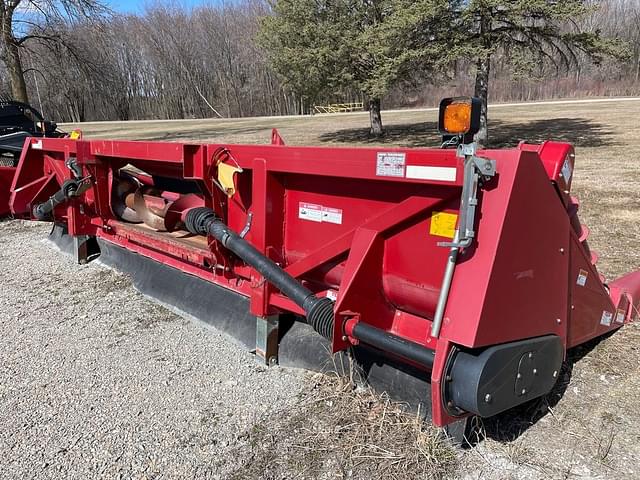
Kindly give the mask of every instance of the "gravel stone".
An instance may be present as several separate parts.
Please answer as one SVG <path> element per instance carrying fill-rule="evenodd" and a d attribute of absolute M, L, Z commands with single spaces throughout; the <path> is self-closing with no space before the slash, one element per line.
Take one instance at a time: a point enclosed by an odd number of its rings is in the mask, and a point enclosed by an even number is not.
<path fill-rule="evenodd" d="M 51 225 L 13 220 L 0 223 L 0 457 L 0 479 L 73 479 L 116 478 L 121 479 L 222 478 L 238 461 L 231 454 L 257 419 L 293 403 L 310 378 L 304 371 L 259 367 L 251 354 L 218 331 L 183 318 L 150 301 L 134 289 L 126 276 L 95 263 L 80 266 L 45 240 Z"/>

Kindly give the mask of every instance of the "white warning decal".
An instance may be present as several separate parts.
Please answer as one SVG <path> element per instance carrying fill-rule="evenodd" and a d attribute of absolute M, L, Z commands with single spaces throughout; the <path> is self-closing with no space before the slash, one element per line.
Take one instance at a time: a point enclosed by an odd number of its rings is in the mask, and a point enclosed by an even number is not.
<path fill-rule="evenodd" d="M 299 202 L 299 218 L 302 219 L 317 222 L 322 222 L 322 206 L 314 204 Z"/>
<path fill-rule="evenodd" d="M 626 315 L 624 311 L 622 310 L 617 310 L 616 319 L 615 318 L 616 323 L 624 323 L 625 317 Z"/>
<path fill-rule="evenodd" d="M 567 155 L 561 170 L 562 175 L 566 182 L 568 182 L 571 180 L 572 172 L 572 168 L 569 155 Z"/>
<path fill-rule="evenodd" d="M 41 150 L 43 147 L 42 141 L 40 140 L 36 141 L 34 141 L 31 146 L 33 150 L 34 149 Z"/>
<path fill-rule="evenodd" d="M 405 173 L 406 153 L 390 152 L 378 152 L 377 155 L 376 172 L 376 176 L 399 177 L 404 177 Z"/>
<path fill-rule="evenodd" d="M 578 274 L 576 284 L 583 287 L 586 285 L 587 280 L 588 276 L 588 272 L 584 270 L 581 269 Z"/>
<path fill-rule="evenodd" d="M 606 326 L 610 326 L 612 322 L 613 317 L 613 313 L 604 310 L 601 319 L 600 324 Z"/>
<path fill-rule="evenodd" d="M 406 178 L 440 181 L 448 181 L 452 182 L 456 181 L 457 168 L 453 167 L 445 167 L 423 166 L 407 166 Z"/>
<path fill-rule="evenodd" d="M 342 210 L 333 208 L 326 207 L 322 207 L 322 221 L 325 222 L 337 224 L 342 224 Z"/>
<path fill-rule="evenodd" d="M 325 207 L 321 205 L 303 202 L 300 202 L 298 216 L 301 219 L 321 223 L 321 222 L 337 224 L 342 224 L 343 211 L 340 209 Z"/>

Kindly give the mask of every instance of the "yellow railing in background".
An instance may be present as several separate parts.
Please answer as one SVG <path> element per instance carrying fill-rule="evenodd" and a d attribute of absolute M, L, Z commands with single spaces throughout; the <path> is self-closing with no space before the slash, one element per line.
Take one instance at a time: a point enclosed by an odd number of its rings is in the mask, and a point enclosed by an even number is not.
<path fill-rule="evenodd" d="M 317 113 L 341 113 L 348 112 L 359 111 L 363 110 L 363 102 L 355 102 L 353 103 L 346 103 L 330 104 L 325 106 L 321 106 L 315 105 L 313 110 Z"/>

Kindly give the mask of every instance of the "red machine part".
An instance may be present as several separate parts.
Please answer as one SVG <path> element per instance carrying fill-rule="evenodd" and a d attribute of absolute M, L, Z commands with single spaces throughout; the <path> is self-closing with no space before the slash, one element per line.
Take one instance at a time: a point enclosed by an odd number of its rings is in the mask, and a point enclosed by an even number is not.
<path fill-rule="evenodd" d="M 73 176 L 65 162 L 74 157 L 93 183 L 88 191 L 53 210 L 56 221 L 67 223 L 69 234 L 95 236 L 249 297 L 252 315 L 263 317 L 281 312 L 304 313 L 302 309 L 211 238 L 195 237 L 179 227 L 189 209 L 201 205 L 212 209 L 233 231 L 246 233 L 245 240 L 318 295 L 336 298 L 333 351 L 341 351 L 358 342 L 351 333 L 359 322 L 435 352 L 431 374 L 434 423 L 441 426 L 456 420 L 455 413 L 443 403 L 443 381 L 454 350 L 476 350 L 520 340 L 549 336 L 560 338 L 564 351 L 637 318 L 640 299 L 640 274 L 634 273 L 605 287 L 585 240 L 589 231 L 578 223 L 577 202 L 569 197 L 574 161 L 572 146 L 551 141 L 539 146 L 523 144 L 517 149 L 479 151 L 478 157 L 495 160 L 497 173 L 478 193 L 477 231 L 472 245 L 459 253 L 439 338 L 430 334 L 449 250 L 438 243 L 452 241 L 459 214 L 464 162 L 451 150 L 380 148 L 333 148 L 287 147 L 275 131 L 272 146 L 191 144 L 52 139 L 33 139 L 19 166 L 12 188 L 11 203 L 14 212 L 30 211 L 33 206 L 44 201 Z M 125 170 L 149 190 L 137 192 L 138 209 L 153 211 L 154 223 L 131 223 L 116 215 L 117 188 Z M 218 172 L 221 150 L 237 169 L 231 191 L 220 187 Z M 172 184 L 183 182 L 173 191 L 160 187 Z"/>
<path fill-rule="evenodd" d="M 0 166 L 0 217 L 4 217 L 10 213 L 9 201 L 11 185 L 16 171 L 15 167 Z"/>

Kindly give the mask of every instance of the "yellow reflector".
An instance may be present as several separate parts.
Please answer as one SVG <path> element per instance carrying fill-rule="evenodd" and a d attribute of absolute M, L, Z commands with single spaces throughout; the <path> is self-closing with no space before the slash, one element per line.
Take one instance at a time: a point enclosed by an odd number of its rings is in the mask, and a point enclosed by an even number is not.
<path fill-rule="evenodd" d="M 77 129 L 74 130 L 69 133 L 69 138 L 73 140 L 77 140 L 82 138 L 82 134 L 81 130 Z"/>
<path fill-rule="evenodd" d="M 472 106 L 470 102 L 462 101 L 455 101 L 445 107 L 443 122 L 444 129 L 447 133 L 454 134 L 463 134 L 468 132 L 471 127 L 471 118 Z"/>

